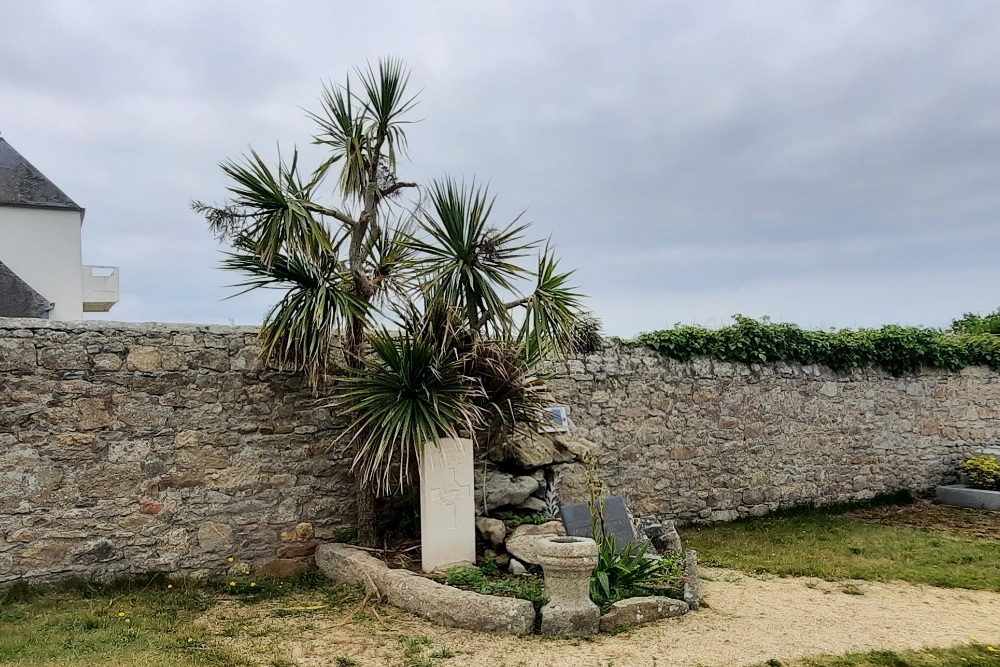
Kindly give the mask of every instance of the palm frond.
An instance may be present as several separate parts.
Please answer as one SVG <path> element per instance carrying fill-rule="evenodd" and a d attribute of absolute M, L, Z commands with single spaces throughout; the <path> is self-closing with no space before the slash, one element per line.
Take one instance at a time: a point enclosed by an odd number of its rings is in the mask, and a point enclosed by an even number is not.
<path fill-rule="evenodd" d="M 263 263 L 270 265 L 281 252 L 301 253 L 316 258 L 332 249 L 329 231 L 324 223 L 315 217 L 312 211 L 312 185 L 303 182 L 298 173 L 298 153 L 294 151 L 291 164 L 279 158 L 277 170 L 272 171 L 257 152 L 252 151 L 240 161 L 226 160 L 220 166 L 232 181 L 227 188 L 233 197 L 230 206 L 214 216 L 209 215 L 209 221 L 216 233 L 229 233 L 253 240 Z M 231 226 L 237 212 L 243 224 L 236 229 Z M 229 210 L 228 216 L 221 212 Z"/>
<path fill-rule="evenodd" d="M 526 361 L 526 356 L 520 347 L 508 340 L 480 340 L 475 341 L 471 349 L 464 356 L 464 373 L 476 381 L 480 390 L 476 397 L 476 404 L 484 418 L 474 440 L 489 452 L 494 452 L 516 432 L 525 433 L 535 430 L 545 417 L 544 408 L 552 402 L 544 377 L 537 373 Z"/>
<path fill-rule="evenodd" d="M 412 237 L 412 223 L 406 218 L 394 220 L 383 226 L 372 226 L 364 248 L 366 267 L 375 291 L 374 297 L 386 304 L 394 298 L 404 298 L 416 289 L 414 269 L 415 253 L 409 242 Z"/>
<path fill-rule="evenodd" d="M 573 271 L 562 272 L 558 271 L 558 261 L 551 247 L 547 245 L 539 257 L 535 289 L 525 301 L 525 312 L 517 340 L 523 344 L 528 359 L 537 362 L 550 352 L 567 352 L 572 350 L 574 332 L 583 314 L 581 295 L 569 283 Z"/>
<path fill-rule="evenodd" d="M 259 335 L 264 362 L 290 370 L 306 372 L 314 389 L 335 360 L 338 347 L 339 332 L 352 321 L 366 318 L 369 305 L 352 293 L 349 274 L 345 273 L 333 255 L 318 264 L 307 257 L 279 255 L 270 265 L 264 264 L 259 255 L 245 251 L 229 253 L 223 261 L 224 268 L 248 274 L 248 279 L 234 286 L 244 288 L 240 293 L 261 288 L 279 288 L 287 290 L 282 299 L 269 310 L 264 319 Z"/>
<path fill-rule="evenodd" d="M 358 69 L 356 72 L 365 90 L 364 104 L 366 112 L 372 120 L 369 135 L 372 141 L 377 141 L 377 137 L 383 137 L 386 144 L 388 164 L 391 170 L 395 171 L 397 156 L 397 148 L 405 154 L 406 148 L 406 137 L 399 125 L 407 123 L 400 118 L 413 109 L 417 103 L 417 95 L 407 96 L 406 90 L 410 74 L 399 58 L 389 56 L 378 59 L 377 73 L 370 65 L 364 70 Z"/>
<path fill-rule="evenodd" d="M 449 354 L 433 341 L 409 332 L 391 333 L 383 329 L 369 337 L 371 352 L 362 370 L 341 378 L 339 396 L 347 414 L 354 418 L 350 431 L 356 434 L 358 448 L 353 467 L 364 481 L 385 490 L 391 487 L 394 472 L 401 486 L 409 475 L 411 460 L 419 462 L 423 447 L 437 445 L 442 437 L 457 437 L 462 433 L 471 433 L 481 418 L 471 400 L 477 388 L 462 374 L 461 360 Z"/>
<path fill-rule="evenodd" d="M 504 295 L 517 294 L 515 281 L 528 273 L 515 262 L 537 244 L 521 240 L 528 225 L 515 220 L 502 228 L 490 227 L 489 219 L 495 200 L 484 187 L 459 185 L 452 178 L 433 182 L 429 190 L 430 207 L 421 211 L 419 227 L 423 237 L 412 239 L 411 244 L 420 257 L 417 264 L 419 274 L 433 292 L 438 294 L 446 301 L 457 304 L 465 311 L 468 321 L 475 326 L 486 313 L 490 319 L 505 317 Z"/>
<path fill-rule="evenodd" d="M 327 83 L 324 87 L 321 99 L 321 113 L 308 113 L 321 130 L 314 138 L 314 143 L 330 146 L 332 156 L 320 167 L 324 172 L 338 162 L 342 164 L 338 186 L 345 196 L 359 201 L 363 198 L 368 178 L 367 174 L 370 163 L 369 149 L 370 145 L 365 126 L 365 111 L 363 105 L 358 104 L 351 90 L 350 77 L 343 86 Z"/>

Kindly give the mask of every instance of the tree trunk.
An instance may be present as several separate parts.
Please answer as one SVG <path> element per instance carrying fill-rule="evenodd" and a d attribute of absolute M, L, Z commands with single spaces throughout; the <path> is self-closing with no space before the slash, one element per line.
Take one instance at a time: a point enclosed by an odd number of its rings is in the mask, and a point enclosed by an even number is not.
<path fill-rule="evenodd" d="M 362 483 L 359 476 L 355 478 L 358 541 L 361 546 L 371 548 L 379 547 L 379 532 L 376 508 L 376 496 L 370 486 Z"/>
<path fill-rule="evenodd" d="M 376 495 L 371 486 L 362 482 L 360 475 L 355 475 L 355 491 L 357 514 L 357 522 L 358 540 L 361 547 L 376 548 L 380 546 L 379 541 L 380 537 L 376 509 Z M 345 348 L 346 364 L 355 370 L 360 370 L 363 366 L 364 322 L 356 319 L 350 323 Z"/>

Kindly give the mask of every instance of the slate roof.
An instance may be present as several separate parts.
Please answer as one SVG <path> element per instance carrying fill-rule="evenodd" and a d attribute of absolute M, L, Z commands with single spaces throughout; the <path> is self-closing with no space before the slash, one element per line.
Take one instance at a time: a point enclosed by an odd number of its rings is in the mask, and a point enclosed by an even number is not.
<path fill-rule="evenodd" d="M 0 317 L 14 317 L 47 318 L 51 308 L 49 301 L 33 289 L 4 264 L 0 261 Z"/>
<path fill-rule="evenodd" d="M 84 211 L 80 207 L 0 136 L 0 206 L 13 206 L 51 208 Z"/>

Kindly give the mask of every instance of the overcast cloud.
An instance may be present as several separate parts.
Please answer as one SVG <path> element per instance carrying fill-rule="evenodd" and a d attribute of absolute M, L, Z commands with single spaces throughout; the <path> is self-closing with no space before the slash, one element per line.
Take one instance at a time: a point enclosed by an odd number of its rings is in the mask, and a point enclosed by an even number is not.
<path fill-rule="evenodd" d="M 423 91 L 402 177 L 422 181 L 445 174 L 491 181 L 503 217 L 526 210 L 538 237 L 550 236 L 609 333 L 626 336 L 684 321 L 720 325 L 736 312 L 820 327 L 897 323 L 942 326 L 965 311 L 991 312 L 1000 301 L 1000 3 L 985 2 L 640 2 L 534 1 L 497 3 L 276 1 L 0 0 L 0 130 L 9 142 L 85 209 L 84 262 L 122 267 L 122 300 L 109 315 L 119 320 L 258 323 L 274 293 L 224 300 L 235 277 L 219 270 L 220 248 L 187 204 L 193 199 L 222 201 L 225 183 L 216 163 L 253 147 L 268 155 L 297 144 L 309 159 L 318 158 L 302 108 L 315 108 L 323 80 L 341 81 L 350 68 L 390 52 L 412 67 L 412 84 Z"/>

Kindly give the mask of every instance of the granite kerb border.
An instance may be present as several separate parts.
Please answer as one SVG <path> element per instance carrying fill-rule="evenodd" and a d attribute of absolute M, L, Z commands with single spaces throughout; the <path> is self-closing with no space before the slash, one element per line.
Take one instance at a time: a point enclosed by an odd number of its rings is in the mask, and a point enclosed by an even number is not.
<path fill-rule="evenodd" d="M 345 584 L 361 583 L 375 590 L 393 605 L 442 625 L 476 631 L 523 636 L 532 633 L 536 618 L 534 606 L 529 600 L 485 595 L 444 585 L 407 570 L 390 568 L 382 561 L 359 549 L 347 545 L 334 543 L 321 545 L 317 550 L 315 556 L 317 566 L 325 576 L 336 583 Z"/>

